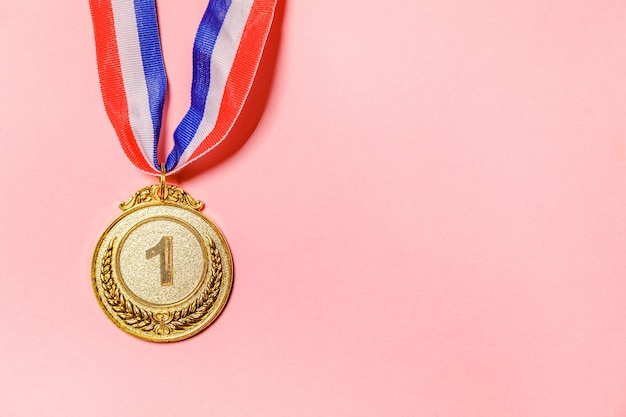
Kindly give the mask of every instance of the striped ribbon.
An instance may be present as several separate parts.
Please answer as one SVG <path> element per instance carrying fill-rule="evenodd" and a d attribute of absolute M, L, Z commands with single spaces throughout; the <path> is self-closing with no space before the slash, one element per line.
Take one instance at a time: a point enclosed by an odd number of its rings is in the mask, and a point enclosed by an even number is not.
<path fill-rule="evenodd" d="M 276 0 L 210 0 L 199 26 L 193 48 L 193 72 L 190 108 L 174 132 L 174 145 L 166 161 L 166 172 L 174 172 L 208 152 L 220 143 L 231 129 L 242 108 L 257 70 L 273 17 Z M 158 174 L 160 170 L 157 155 L 167 83 L 158 28 L 155 0 L 89 0 L 94 28 L 99 77 L 105 108 L 125 152 L 134 165 L 144 172 Z"/>

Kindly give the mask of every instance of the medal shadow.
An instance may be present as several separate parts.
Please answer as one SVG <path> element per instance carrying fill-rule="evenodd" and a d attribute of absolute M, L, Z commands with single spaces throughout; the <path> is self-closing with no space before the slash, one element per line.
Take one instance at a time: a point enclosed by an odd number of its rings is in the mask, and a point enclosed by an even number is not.
<path fill-rule="evenodd" d="M 250 91 L 239 116 L 236 120 L 231 130 L 221 143 L 208 153 L 171 176 L 176 181 L 181 182 L 194 177 L 224 162 L 241 149 L 252 135 L 259 123 L 267 105 L 272 89 L 276 64 L 280 47 L 283 19 L 287 0 L 277 0 L 274 17 L 257 72 Z"/>

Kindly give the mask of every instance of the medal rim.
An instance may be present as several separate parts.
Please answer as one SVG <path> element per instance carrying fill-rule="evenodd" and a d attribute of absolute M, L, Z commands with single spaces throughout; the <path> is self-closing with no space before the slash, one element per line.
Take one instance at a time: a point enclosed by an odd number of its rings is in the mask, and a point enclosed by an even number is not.
<path fill-rule="evenodd" d="M 91 265 L 91 274 L 92 288 L 99 305 L 111 322 L 126 333 L 143 340 L 158 343 L 164 343 L 181 341 L 192 337 L 203 331 L 219 317 L 223 311 L 230 297 L 234 279 L 234 273 L 232 255 L 230 247 L 221 230 L 214 221 L 198 210 L 177 202 L 162 200 L 154 200 L 142 203 L 125 210 L 114 219 L 102 233 L 95 247 Z M 185 210 L 199 216 L 210 225 L 222 243 L 226 253 L 226 260 L 222 259 L 228 266 L 230 272 L 228 281 L 224 288 L 220 288 L 220 296 L 216 298 L 215 304 L 210 308 L 214 312 L 209 314 L 209 319 L 190 330 L 178 336 L 165 338 L 158 338 L 146 336 L 138 332 L 129 330 L 132 328 L 124 326 L 107 308 L 98 287 L 97 281 L 98 259 L 98 255 L 107 236 L 113 227 L 119 223 L 122 219 L 133 213 L 153 206 L 171 206 Z M 133 296 L 139 298 L 131 290 L 130 292 Z"/>

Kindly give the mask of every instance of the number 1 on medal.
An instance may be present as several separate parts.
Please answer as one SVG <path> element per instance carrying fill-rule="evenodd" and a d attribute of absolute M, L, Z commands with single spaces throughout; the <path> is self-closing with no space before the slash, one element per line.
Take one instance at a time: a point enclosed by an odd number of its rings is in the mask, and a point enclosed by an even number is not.
<path fill-rule="evenodd" d="M 158 254 L 160 257 L 160 278 L 162 286 L 169 286 L 173 285 L 173 236 L 163 236 L 159 242 L 154 246 L 146 250 L 146 259 L 148 260 L 154 257 Z"/>

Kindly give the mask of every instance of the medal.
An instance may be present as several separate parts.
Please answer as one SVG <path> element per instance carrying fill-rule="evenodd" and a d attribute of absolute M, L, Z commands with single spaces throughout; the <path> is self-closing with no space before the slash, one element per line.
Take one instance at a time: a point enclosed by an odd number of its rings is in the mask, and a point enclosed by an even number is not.
<path fill-rule="evenodd" d="M 152 341 L 176 341 L 192 336 L 206 327 L 218 316 L 228 299 L 232 283 L 232 258 L 227 242 L 215 224 L 200 213 L 201 203 L 176 186 L 166 184 L 162 175 L 161 184 L 146 187 L 136 192 L 127 202 L 120 204 L 123 213 L 107 228 L 97 244 L 92 265 L 92 280 L 94 291 L 103 310 L 114 323 L 123 330 L 135 336 Z"/>
<path fill-rule="evenodd" d="M 217 226 L 200 212 L 203 204 L 178 187 L 166 184 L 166 174 L 178 171 L 189 163 L 210 151 L 224 139 L 238 116 L 250 89 L 273 16 L 275 0 L 211 0 L 200 23 L 193 47 L 193 77 L 190 109 L 174 132 L 174 145 L 164 164 L 158 162 L 157 153 L 167 81 L 161 51 L 154 0 L 90 0 L 101 88 L 106 110 L 126 155 L 137 168 L 149 174 L 160 175 L 160 182 L 141 189 L 120 206 L 122 212 L 107 228 L 96 245 L 92 265 L 92 285 L 101 307 L 114 324 L 131 335 L 150 341 L 167 342 L 182 340 L 200 332 L 216 319 L 228 301 L 233 279 L 232 256 L 226 240 Z"/>

